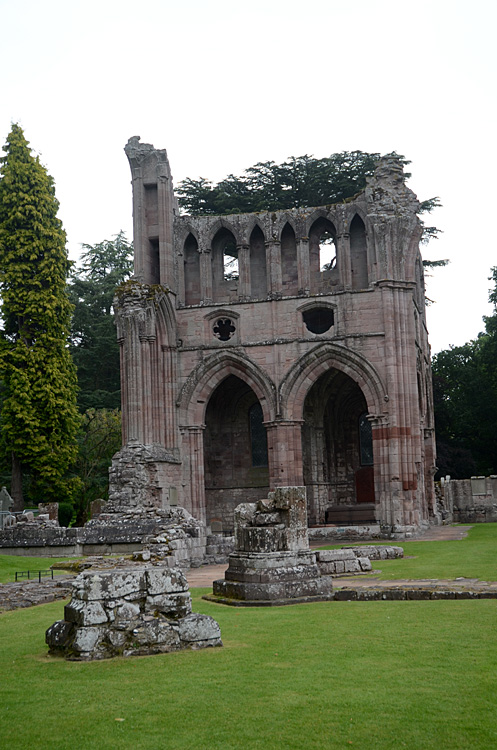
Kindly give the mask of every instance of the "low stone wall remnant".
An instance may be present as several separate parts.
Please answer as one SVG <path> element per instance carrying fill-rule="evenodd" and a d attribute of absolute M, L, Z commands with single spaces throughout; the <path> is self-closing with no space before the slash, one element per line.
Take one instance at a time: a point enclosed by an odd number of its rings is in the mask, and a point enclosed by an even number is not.
<path fill-rule="evenodd" d="M 443 478 L 440 484 L 439 503 L 442 507 L 442 512 L 446 523 L 452 522 L 461 523 L 474 523 L 497 522 L 497 475 L 492 475 L 488 477 L 480 476 L 474 476 L 469 479 L 459 480 L 454 480 L 449 477 Z"/>
<path fill-rule="evenodd" d="M 64 608 L 64 619 L 53 624 L 46 632 L 46 641 L 51 655 L 62 655 L 69 660 L 91 660 L 122 656 L 155 654 L 187 649 L 197 649 L 222 645 L 220 628 L 217 622 L 209 616 L 192 613 L 191 598 L 187 581 L 181 570 L 153 567 L 142 567 L 108 571 L 84 571 L 73 582 L 72 602 Z"/>
<path fill-rule="evenodd" d="M 344 548 L 337 550 L 316 550 L 316 559 L 319 571 L 323 575 L 339 576 L 343 575 L 367 573 L 372 570 L 371 560 L 390 559 L 395 559 L 403 556 L 403 549 L 400 547 L 389 546 L 372 545 L 367 546 Z"/>

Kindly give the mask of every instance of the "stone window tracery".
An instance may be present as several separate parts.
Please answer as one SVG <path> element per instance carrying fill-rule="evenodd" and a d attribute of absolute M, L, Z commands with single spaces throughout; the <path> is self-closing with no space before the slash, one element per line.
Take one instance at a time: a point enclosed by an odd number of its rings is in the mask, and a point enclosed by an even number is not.
<path fill-rule="evenodd" d="M 227 341 L 232 337 L 236 330 L 236 328 L 233 324 L 232 320 L 228 318 L 220 318 L 215 321 L 213 328 L 214 335 L 220 340 L 223 341 Z"/>

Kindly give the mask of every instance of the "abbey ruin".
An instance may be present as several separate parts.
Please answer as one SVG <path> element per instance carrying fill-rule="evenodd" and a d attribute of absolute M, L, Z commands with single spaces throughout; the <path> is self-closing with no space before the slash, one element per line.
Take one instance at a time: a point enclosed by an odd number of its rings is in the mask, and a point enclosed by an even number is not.
<path fill-rule="evenodd" d="M 193 217 L 179 214 L 166 152 L 133 137 L 125 148 L 132 172 L 135 263 L 134 277 L 118 290 L 115 307 L 121 354 L 123 447 L 112 463 L 108 514 L 183 506 L 211 533 L 233 533 L 235 507 L 241 502 L 256 502 L 278 487 L 306 486 L 309 525 L 377 523 L 388 534 L 403 536 L 438 521 L 433 482 L 435 463 L 433 407 L 422 263 L 419 246 L 422 229 L 417 198 L 405 183 L 402 166 L 394 157 L 383 157 L 363 193 L 341 204 L 244 215 Z M 332 255 L 324 262 L 325 245 Z"/>

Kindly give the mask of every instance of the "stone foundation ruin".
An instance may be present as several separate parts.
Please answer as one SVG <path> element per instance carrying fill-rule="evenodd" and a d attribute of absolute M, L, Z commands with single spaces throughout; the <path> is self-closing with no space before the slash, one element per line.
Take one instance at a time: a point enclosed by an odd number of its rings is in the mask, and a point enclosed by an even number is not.
<path fill-rule="evenodd" d="M 154 567 L 136 568 L 105 571 L 84 571 L 74 580 L 71 603 L 64 608 L 64 620 L 55 623 L 45 632 L 50 654 L 61 655 L 70 660 L 89 660 L 109 658 L 115 656 L 145 655 L 170 652 L 185 649 L 196 649 L 222 645 L 219 624 L 209 616 L 192 613 L 190 593 L 186 579 L 180 570 Z"/>
<path fill-rule="evenodd" d="M 224 578 L 213 582 L 213 600 L 228 604 L 251 606 L 274 605 L 327 600 L 332 598 L 332 577 L 322 575 L 316 561 L 316 554 L 308 548 L 306 494 L 304 487 L 277 488 L 267 499 L 239 505 L 235 510 L 235 551 L 229 555 L 229 566 Z"/>

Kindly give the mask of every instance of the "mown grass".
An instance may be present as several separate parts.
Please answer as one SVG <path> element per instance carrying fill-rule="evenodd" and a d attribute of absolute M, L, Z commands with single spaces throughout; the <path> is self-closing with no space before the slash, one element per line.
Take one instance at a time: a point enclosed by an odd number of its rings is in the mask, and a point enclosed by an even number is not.
<path fill-rule="evenodd" d="M 478 524 L 469 529 L 468 536 L 462 540 L 444 541 L 399 541 L 394 543 L 404 548 L 404 559 L 384 561 L 373 561 L 372 565 L 377 577 L 383 580 L 404 579 L 427 579 L 431 578 L 454 579 L 458 577 L 473 578 L 489 581 L 497 581 L 497 523 L 489 524 Z"/>
<path fill-rule="evenodd" d="M 274 608 L 238 609 L 207 602 L 199 598 L 206 589 L 193 589 L 194 610 L 215 616 L 221 626 L 224 648 L 90 663 L 69 662 L 48 657 L 43 631 L 63 614 L 62 602 L 0 614 L 0 745 L 13 750 L 83 750 L 125 748 L 136 750 L 240 750 L 320 749 L 358 747 L 368 750 L 486 749 L 497 746 L 497 600 L 330 602 Z M 454 542 L 410 542 L 401 544 L 414 559 L 378 562 L 383 577 L 466 577 L 497 578 L 491 558 L 497 539 L 497 524 L 475 526 L 465 540 Z"/>
<path fill-rule="evenodd" d="M 412 602 L 334 602 L 277 608 L 237 609 L 205 602 L 198 597 L 203 590 L 194 590 L 194 610 L 213 615 L 220 622 L 225 648 L 91 663 L 73 663 L 48 657 L 44 641 L 44 629 L 63 615 L 60 602 L 0 615 L 1 727 L 2 746 L 12 749 L 105 750 L 113 748 L 215 750 L 360 747 L 370 749 L 486 748 L 497 746 L 497 718 L 494 699 L 497 688 L 497 604 L 496 600 Z"/>
<path fill-rule="evenodd" d="M 47 570 L 56 562 L 60 562 L 68 558 L 51 558 L 19 556 L 8 555 L 0 554 L 0 583 L 14 582 L 15 578 L 15 572 L 20 571 L 32 571 Z M 60 571 L 54 571 L 54 575 L 66 572 L 62 570 Z"/>

